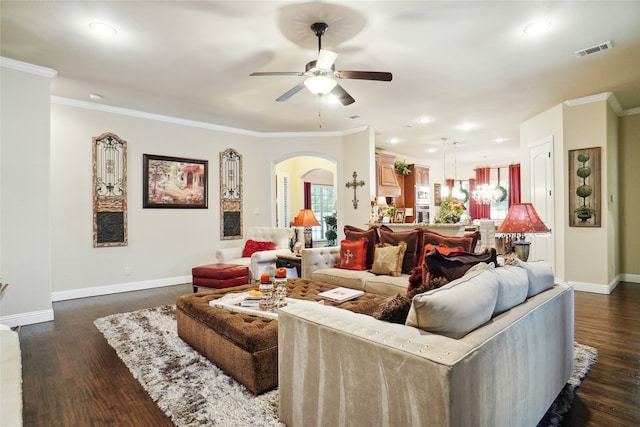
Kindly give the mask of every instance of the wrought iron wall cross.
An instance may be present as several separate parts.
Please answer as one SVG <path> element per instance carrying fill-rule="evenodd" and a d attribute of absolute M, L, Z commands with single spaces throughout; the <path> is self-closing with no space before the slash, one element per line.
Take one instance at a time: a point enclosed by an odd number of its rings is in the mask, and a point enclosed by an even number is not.
<path fill-rule="evenodd" d="M 354 195 L 354 197 L 352 201 L 353 203 L 354 209 L 357 209 L 358 205 L 358 200 L 356 194 L 356 190 L 358 186 L 364 186 L 365 184 L 364 180 L 357 181 L 357 172 L 354 171 L 352 177 L 354 177 L 352 181 L 346 183 L 346 187 L 349 188 L 353 187 Z"/>

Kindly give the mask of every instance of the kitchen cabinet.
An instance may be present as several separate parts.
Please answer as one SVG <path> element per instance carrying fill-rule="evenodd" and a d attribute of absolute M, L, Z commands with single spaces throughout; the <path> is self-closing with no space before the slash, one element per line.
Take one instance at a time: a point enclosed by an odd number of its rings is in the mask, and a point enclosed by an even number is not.
<path fill-rule="evenodd" d="M 407 216 L 405 222 L 411 222 L 420 219 L 424 222 L 429 222 L 429 210 L 431 195 L 429 189 L 429 168 L 425 166 L 410 164 L 409 166 L 411 173 L 405 176 L 404 183 L 404 204 L 405 208 L 413 208 L 413 216 Z"/>
<path fill-rule="evenodd" d="M 378 153 L 376 156 L 376 168 L 377 190 L 377 196 L 396 197 L 400 196 L 402 191 L 398 183 L 394 164 L 395 162 L 395 156 L 393 155 L 382 153 Z"/>

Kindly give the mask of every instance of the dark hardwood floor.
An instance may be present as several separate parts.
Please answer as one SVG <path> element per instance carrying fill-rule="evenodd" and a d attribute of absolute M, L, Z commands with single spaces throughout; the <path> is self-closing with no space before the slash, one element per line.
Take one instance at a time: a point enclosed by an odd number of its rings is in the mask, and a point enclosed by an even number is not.
<path fill-rule="evenodd" d="M 191 292 L 191 284 L 74 300 L 54 303 L 55 321 L 46 323 L 24 326 L 20 332 L 23 366 L 24 426 L 172 426 L 171 422 L 147 395 L 93 324 L 94 319 L 111 314 L 174 303 L 179 295 Z M 576 292 L 576 341 L 599 348 L 598 359 L 578 390 L 573 406 L 565 417 L 564 426 L 640 426 L 640 284 L 622 283 L 609 296 Z"/>

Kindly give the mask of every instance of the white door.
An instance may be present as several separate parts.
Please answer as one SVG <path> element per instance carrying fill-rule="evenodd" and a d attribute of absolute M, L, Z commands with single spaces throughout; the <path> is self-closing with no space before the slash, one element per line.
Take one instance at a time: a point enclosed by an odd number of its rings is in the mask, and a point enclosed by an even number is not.
<path fill-rule="evenodd" d="M 542 236 L 530 235 L 526 238 L 532 242 L 530 249 L 529 261 L 544 260 L 550 263 L 555 271 L 554 256 L 554 239 L 553 235 L 554 225 L 553 186 L 553 137 L 550 136 L 540 141 L 529 145 L 530 176 L 531 194 L 531 201 L 541 219 L 551 230 L 551 236 Z"/>

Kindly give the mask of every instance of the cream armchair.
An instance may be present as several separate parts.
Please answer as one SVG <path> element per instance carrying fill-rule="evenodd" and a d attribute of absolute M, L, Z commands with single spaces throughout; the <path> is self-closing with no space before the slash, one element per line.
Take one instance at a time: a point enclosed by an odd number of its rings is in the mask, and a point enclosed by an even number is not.
<path fill-rule="evenodd" d="M 249 267 L 250 281 L 259 280 L 261 273 L 268 272 L 271 274 L 275 273 L 275 264 L 276 258 L 279 253 L 290 253 L 289 244 L 290 239 L 294 237 L 295 233 L 295 229 L 291 228 L 267 227 L 249 227 L 246 231 L 244 240 L 242 245 L 237 247 L 222 248 L 216 251 L 215 255 L 219 263 L 235 264 L 244 265 Z M 242 255 L 245 244 L 247 240 L 264 241 L 269 241 L 274 243 L 277 248 L 274 250 L 256 252 L 250 257 L 243 257 Z"/>

